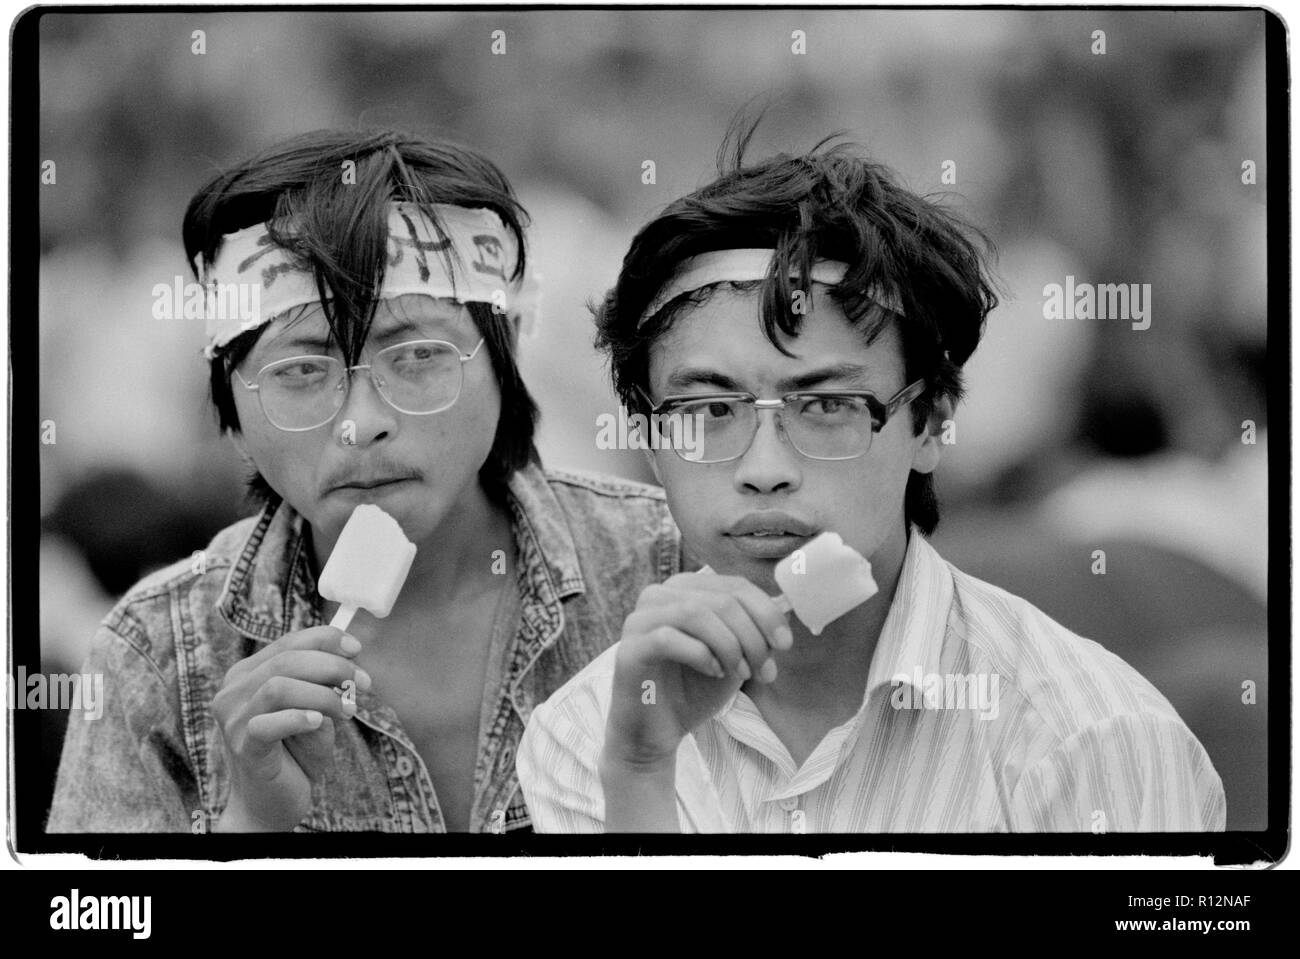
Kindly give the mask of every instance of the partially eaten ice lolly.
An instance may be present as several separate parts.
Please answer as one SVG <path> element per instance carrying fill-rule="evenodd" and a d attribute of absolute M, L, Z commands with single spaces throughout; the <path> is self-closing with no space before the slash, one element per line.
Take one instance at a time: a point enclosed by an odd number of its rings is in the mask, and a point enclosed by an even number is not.
<path fill-rule="evenodd" d="M 792 610 L 814 635 L 819 635 L 827 624 L 842 616 L 874 595 L 879 590 L 872 576 L 869 560 L 845 544 L 836 532 L 823 532 L 805 545 L 780 561 L 775 568 L 775 578 L 783 593 L 776 601 L 787 612 Z"/>
<path fill-rule="evenodd" d="M 359 504 L 354 510 L 341 533 L 320 577 L 318 588 L 322 597 L 342 604 L 329 625 L 346 630 L 358 608 L 364 608 L 379 619 L 389 614 L 410 570 L 417 547 L 407 539 L 399 524 L 381 508 L 372 504 Z"/>

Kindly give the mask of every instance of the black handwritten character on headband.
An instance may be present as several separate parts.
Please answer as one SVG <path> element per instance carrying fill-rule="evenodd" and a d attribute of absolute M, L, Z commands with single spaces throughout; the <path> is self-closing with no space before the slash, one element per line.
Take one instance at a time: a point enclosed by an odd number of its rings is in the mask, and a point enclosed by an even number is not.
<path fill-rule="evenodd" d="M 506 282 L 510 281 L 503 269 L 503 259 L 504 249 L 499 237 L 492 234 L 479 234 L 471 237 L 479 257 L 470 264 L 477 272 L 497 277 Z"/>
<path fill-rule="evenodd" d="M 428 251 L 441 252 L 448 250 L 451 246 L 451 240 L 440 232 L 435 224 L 429 223 L 441 239 L 436 241 L 422 241 L 411 218 L 404 212 L 399 214 L 409 234 L 409 238 L 390 234 L 390 242 L 395 246 L 388 262 L 388 266 L 396 266 L 404 257 L 402 246 L 414 247 L 421 282 L 428 282 L 430 275 L 426 254 Z"/>
<path fill-rule="evenodd" d="M 269 234 L 264 234 L 256 240 L 257 245 L 263 248 L 241 261 L 236 270 L 241 274 L 245 272 L 258 260 L 279 248 L 274 245 Z M 286 263 L 273 264 L 263 269 L 262 274 L 262 286 L 267 289 L 272 286 L 276 277 L 281 274 L 292 272 L 296 269 L 292 263 Z"/>

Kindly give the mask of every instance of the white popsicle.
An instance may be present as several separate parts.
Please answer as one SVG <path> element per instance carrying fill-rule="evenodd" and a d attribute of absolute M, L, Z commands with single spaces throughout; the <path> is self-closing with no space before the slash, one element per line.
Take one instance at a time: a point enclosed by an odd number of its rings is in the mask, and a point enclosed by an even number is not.
<path fill-rule="evenodd" d="M 364 608 L 379 619 L 389 614 L 408 574 L 416 553 L 416 546 L 407 539 L 399 524 L 381 508 L 372 504 L 359 504 L 354 510 L 341 533 L 320 577 L 318 588 L 322 597 L 342 604 L 330 624 L 345 631 L 358 608 Z"/>
<path fill-rule="evenodd" d="M 845 545 L 838 533 L 824 532 L 780 561 L 775 568 L 775 578 L 784 594 L 776 600 L 787 611 L 792 610 L 814 635 L 819 635 L 827 624 L 842 616 L 874 595 L 879 590 L 873 578 L 869 561 L 855 550 Z"/>

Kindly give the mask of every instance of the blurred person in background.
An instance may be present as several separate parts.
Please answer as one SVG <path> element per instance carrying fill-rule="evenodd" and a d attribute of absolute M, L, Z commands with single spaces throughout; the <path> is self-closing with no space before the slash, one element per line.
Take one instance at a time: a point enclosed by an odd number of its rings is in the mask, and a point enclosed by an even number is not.
<path fill-rule="evenodd" d="M 362 830 L 408 832 L 512 830 L 530 825 L 513 762 L 529 712 L 615 639 L 641 588 L 680 569 L 679 543 L 661 491 L 626 480 L 542 471 L 533 441 L 538 411 L 516 368 L 517 339 L 532 297 L 525 247 L 526 214 L 499 168 L 471 148 L 393 132 L 318 131 L 287 140 L 214 177 L 193 196 L 183 220 L 185 254 L 204 291 L 248 293 L 253 310 L 206 310 L 211 393 L 220 426 L 247 465 L 249 490 L 261 511 L 218 532 L 204 551 L 150 574 L 125 592 L 95 633 L 84 670 L 104 675 L 104 716 L 68 728 L 47 828 L 50 832 Z M 337 608 L 317 592 L 318 577 L 355 506 L 373 502 L 394 517 L 419 550 L 391 614 L 381 621 L 363 610 L 345 632 L 324 624 Z"/>
<path fill-rule="evenodd" d="M 519 751 L 520 780 L 538 830 L 549 832 L 1167 832 L 1223 830 L 1224 788 L 1204 748 L 1161 693 L 1117 655 L 1067 629 L 1025 600 L 954 568 L 926 541 L 940 519 L 932 481 L 963 385 L 963 367 L 981 341 L 986 316 L 996 303 L 983 257 L 962 220 L 900 186 L 891 172 L 839 143 L 746 165 L 751 129 L 733 131 L 734 154 L 717 180 L 673 203 L 638 233 L 597 316 L 598 342 L 610 354 L 615 389 L 630 410 L 699 419 L 704 441 L 688 449 L 667 432 L 651 457 L 688 551 L 712 572 L 679 574 L 644 590 L 618 641 L 533 713 Z M 775 564 L 828 530 L 869 559 L 879 592 L 815 634 L 776 605 Z"/>

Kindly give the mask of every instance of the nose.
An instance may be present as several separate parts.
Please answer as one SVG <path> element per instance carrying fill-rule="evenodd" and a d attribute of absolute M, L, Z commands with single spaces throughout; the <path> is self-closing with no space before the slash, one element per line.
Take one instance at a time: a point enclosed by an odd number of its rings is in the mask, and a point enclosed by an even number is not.
<path fill-rule="evenodd" d="M 365 446 L 389 435 L 397 426 L 397 412 L 378 392 L 371 374 L 370 366 L 354 366 L 349 373 L 348 391 L 343 405 L 333 424 L 339 442 L 346 446 Z"/>
<path fill-rule="evenodd" d="M 784 430 L 780 422 L 780 410 L 757 408 L 758 426 L 750 448 L 737 462 L 734 477 L 735 488 L 742 493 L 794 492 L 801 484 L 802 474 L 799 454 L 782 434 Z"/>

